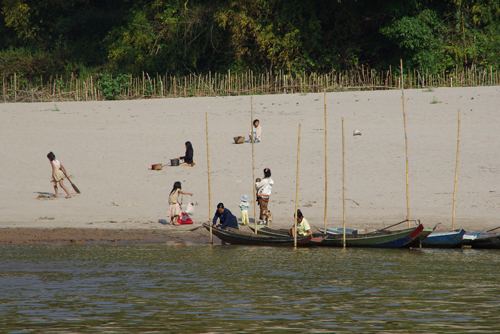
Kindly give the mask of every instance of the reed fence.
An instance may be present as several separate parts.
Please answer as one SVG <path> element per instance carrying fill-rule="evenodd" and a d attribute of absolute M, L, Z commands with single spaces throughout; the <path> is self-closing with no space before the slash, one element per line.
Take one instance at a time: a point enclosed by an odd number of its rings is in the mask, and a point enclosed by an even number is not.
<path fill-rule="evenodd" d="M 488 69 L 481 70 L 473 69 L 429 74 L 427 70 L 408 70 L 402 75 L 398 70 L 381 72 L 362 67 L 360 70 L 336 72 L 325 74 L 305 73 L 298 75 L 281 72 L 276 74 L 270 72 L 257 74 L 250 71 L 239 73 L 209 73 L 205 75 L 191 75 L 180 77 L 169 75 L 159 75 L 151 76 L 145 73 L 138 77 L 130 76 L 128 84 L 115 98 L 121 100 L 151 98 L 169 98 L 270 94 L 311 93 L 329 91 L 400 89 L 402 81 L 406 89 L 412 89 L 443 87 L 466 87 L 499 85 L 499 77 L 498 70 Z M 15 74 L 3 78 L 0 103 L 20 102 L 95 101 L 104 100 L 105 93 L 99 88 L 100 76 L 90 76 L 86 78 L 80 78 L 74 75 L 44 77 L 28 80 Z"/>

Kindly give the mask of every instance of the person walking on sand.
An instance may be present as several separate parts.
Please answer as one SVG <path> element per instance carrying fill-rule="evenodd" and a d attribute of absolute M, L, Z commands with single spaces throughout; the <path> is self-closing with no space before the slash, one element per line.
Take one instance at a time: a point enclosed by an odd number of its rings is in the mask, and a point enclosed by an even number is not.
<path fill-rule="evenodd" d="M 241 221 L 243 225 L 247 225 L 249 224 L 248 207 L 249 209 L 248 197 L 246 194 L 241 196 L 241 202 L 239 206 L 240 206 L 241 212 Z"/>
<path fill-rule="evenodd" d="M 169 214 L 167 215 L 171 217 L 170 221 L 170 225 L 180 225 L 177 221 L 177 220 L 182 213 L 182 208 L 178 198 L 179 194 L 188 195 L 192 196 L 194 194 L 190 193 L 181 191 L 181 182 L 177 181 L 178 182 L 175 182 L 169 196 Z M 175 219 L 175 224 L 174 222 Z"/>
<path fill-rule="evenodd" d="M 271 178 L 271 170 L 268 168 L 264 168 L 264 177 L 256 186 L 257 194 L 257 198 L 260 209 L 260 214 L 259 218 L 262 222 L 263 218 L 263 212 L 268 210 L 269 199 L 271 195 L 272 191 L 272 186 L 274 185 L 274 181 Z"/>
<path fill-rule="evenodd" d="M 185 156 L 179 157 L 179 160 L 183 160 L 185 162 L 180 166 L 188 166 L 192 167 L 197 164 L 193 161 L 194 151 L 192 145 L 193 144 L 189 141 L 188 140 L 185 144 L 186 152 L 185 151 Z"/>
<path fill-rule="evenodd" d="M 47 157 L 50 162 L 52 169 L 52 178 L 50 182 L 53 184 L 55 192 L 55 197 L 58 198 L 59 196 L 57 182 L 61 187 L 66 193 L 67 195 L 66 199 L 67 198 L 71 198 L 72 196 L 67 188 L 64 186 L 63 181 L 64 178 L 67 173 L 63 165 L 57 160 L 55 155 L 52 151 L 47 154 Z"/>
<path fill-rule="evenodd" d="M 253 127 L 252 131 L 249 132 L 249 139 L 245 142 L 247 142 L 251 143 L 253 139 L 254 141 L 254 143 L 259 143 L 261 139 L 261 130 L 260 121 L 257 119 L 256 118 L 253 122 Z"/>

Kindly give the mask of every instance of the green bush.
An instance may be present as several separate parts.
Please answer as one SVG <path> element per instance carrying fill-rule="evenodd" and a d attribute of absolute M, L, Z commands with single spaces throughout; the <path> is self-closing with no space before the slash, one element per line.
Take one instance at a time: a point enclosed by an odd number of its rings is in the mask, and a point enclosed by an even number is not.
<path fill-rule="evenodd" d="M 116 100 L 124 89 L 130 86 L 130 80 L 131 76 L 124 74 L 120 74 L 114 79 L 111 74 L 100 74 L 100 77 L 97 82 L 97 86 L 99 90 L 101 90 L 103 95 L 106 100 Z"/>

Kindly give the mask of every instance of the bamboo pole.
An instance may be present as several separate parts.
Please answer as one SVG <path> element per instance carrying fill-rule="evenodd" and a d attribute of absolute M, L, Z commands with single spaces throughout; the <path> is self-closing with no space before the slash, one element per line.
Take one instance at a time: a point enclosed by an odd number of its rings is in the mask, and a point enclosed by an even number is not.
<path fill-rule="evenodd" d="M 409 189 L 408 168 L 408 143 L 407 139 L 406 120 L 405 110 L 404 97 L 404 88 L 403 84 L 401 88 L 402 90 L 402 99 L 403 117 L 404 123 L 405 141 L 406 163 L 406 192 L 407 212 L 408 228 L 410 228 L 410 217 L 409 196 Z M 402 60 L 400 60 L 401 77 L 403 77 L 403 67 Z"/>
<path fill-rule="evenodd" d="M 208 209 L 209 213 L 208 219 L 209 217 L 210 233 L 210 243 L 213 244 L 212 221 L 211 223 L 211 186 L 210 169 L 209 148 L 208 126 L 208 114 L 206 111 L 206 132 L 207 152 L 207 161 L 208 181 L 208 193 L 209 205 Z"/>
<path fill-rule="evenodd" d="M 252 192 L 254 200 L 254 227 L 255 225 L 254 233 L 258 235 L 257 222 L 256 209 L 257 201 L 257 197 L 255 189 L 255 169 L 254 148 L 253 127 L 253 95 L 251 98 L 251 124 L 250 133 L 252 133 L 252 177 L 253 175 L 252 184 Z"/>
<path fill-rule="evenodd" d="M 326 98 L 326 88 L 324 91 L 324 111 L 325 131 L 325 198 L 324 219 L 324 232 L 326 235 L 327 213 L 327 202 L 328 204 L 327 197 L 327 191 L 328 187 L 327 176 L 327 119 Z"/>
<path fill-rule="evenodd" d="M 297 247 L 297 217 L 298 200 L 299 180 L 299 170 L 300 152 L 300 148 L 301 128 L 301 124 L 299 124 L 298 140 L 297 161 L 297 166 L 296 185 L 296 189 L 295 208 L 294 213 L 293 218 L 294 216 L 294 247 Z"/>
<path fill-rule="evenodd" d="M 454 188 L 453 197 L 453 201 L 452 222 L 452 230 L 456 229 L 455 228 L 455 212 L 456 198 L 457 178 L 458 169 L 459 157 L 459 153 L 460 133 L 460 108 L 458 111 L 458 126 L 457 145 L 456 166 L 455 171 Z"/>
<path fill-rule="evenodd" d="M 344 125 L 344 119 L 342 116 L 342 181 L 343 187 L 342 185 L 343 203 L 343 246 L 345 249 L 346 245 L 346 222 L 345 195 L 345 146 Z M 325 232 L 326 234 L 326 229 Z"/>

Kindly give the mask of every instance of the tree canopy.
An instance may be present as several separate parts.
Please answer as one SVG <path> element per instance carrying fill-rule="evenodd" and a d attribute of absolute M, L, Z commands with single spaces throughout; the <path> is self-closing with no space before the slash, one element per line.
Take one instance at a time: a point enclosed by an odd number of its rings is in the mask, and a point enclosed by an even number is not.
<path fill-rule="evenodd" d="M 500 62 L 500 0 L 486 0 L 403 1 L 395 0 L 315 0 L 309 1 L 285 0 L 1 0 L 0 27 L 0 72 L 4 75 L 16 74 L 27 77 L 71 73 L 86 75 L 97 72 L 139 74 L 143 72 L 177 74 L 252 70 L 256 72 L 284 70 L 292 73 L 311 72 L 324 73 L 358 68 L 362 65 L 378 70 L 386 70 L 389 65 L 397 66 L 402 58 L 407 68 L 422 68 L 432 72 L 473 67 L 498 69 Z"/>

